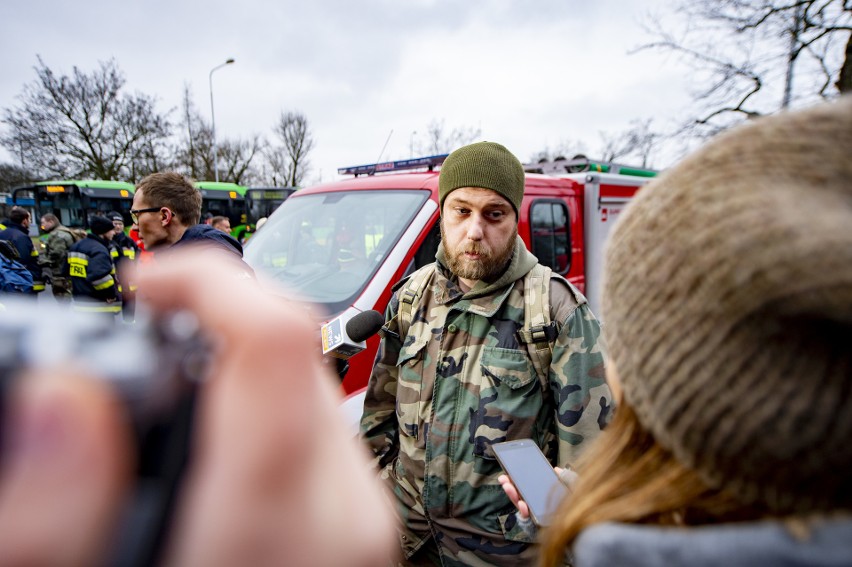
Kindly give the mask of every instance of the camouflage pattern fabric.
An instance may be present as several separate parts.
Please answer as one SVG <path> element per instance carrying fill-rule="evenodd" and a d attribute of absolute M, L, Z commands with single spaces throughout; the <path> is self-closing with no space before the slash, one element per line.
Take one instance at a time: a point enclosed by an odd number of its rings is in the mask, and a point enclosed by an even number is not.
<path fill-rule="evenodd" d="M 581 294 L 563 278 L 554 275 L 550 285 L 551 318 L 559 327 L 547 381 L 538 378 L 525 345 L 519 344 L 517 333 L 524 325 L 524 275 L 489 295 L 468 298 L 440 264 L 415 310 L 407 336 L 395 338 L 399 291 L 392 297 L 386 315 L 389 334 L 385 332 L 366 394 L 361 430 L 395 498 L 401 521 L 400 544 L 407 559 L 432 538 L 437 545 L 443 565 L 507 565 L 532 564 L 537 553 L 528 532 L 519 528 L 515 509 L 496 480 L 502 471 L 491 449 L 491 443 L 522 438 L 533 438 L 553 465 L 569 466 L 609 419 L 612 397 L 605 382 L 599 325 Z"/>
<path fill-rule="evenodd" d="M 70 248 L 79 238 L 75 237 L 71 230 L 63 226 L 58 226 L 51 232 L 46 241 L 45 266 L 49 268 L 52 276 L 52 290 L 55 297 L 66 299 L 71 299 L 71 282 L 66 273 L 67 269 L 67 253 Z"/>

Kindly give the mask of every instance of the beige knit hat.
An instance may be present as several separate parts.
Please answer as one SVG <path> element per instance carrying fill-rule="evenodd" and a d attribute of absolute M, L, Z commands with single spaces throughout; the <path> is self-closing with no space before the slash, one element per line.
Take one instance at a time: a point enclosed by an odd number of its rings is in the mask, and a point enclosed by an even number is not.
<path fill-rule="evenodd" d="M 642 189 L 615 227 L 607 248 L 602 314 L 609 353 L 621 380 L 625 398 L 657 441 L 714 487 L 724 486 L 745 503 L 759 503 L 778 513 L 852 509 L 852 97 L 832 103 L 761 119 L 722 135 Z"/>
<path fill-rule="evenodd" d="M 441 166 L 439 181 L 439 203 L 441 210 L 447 195 L 454 190 L 463 187 L 479 187 L 493 190 L 508 199 L 517 213 L 520 209 L 524 191 L 525 173 L 522 165 L 518 159 L 502 145 L 492 142 L 478 142 L 460 148 L 451 153 Z"/>

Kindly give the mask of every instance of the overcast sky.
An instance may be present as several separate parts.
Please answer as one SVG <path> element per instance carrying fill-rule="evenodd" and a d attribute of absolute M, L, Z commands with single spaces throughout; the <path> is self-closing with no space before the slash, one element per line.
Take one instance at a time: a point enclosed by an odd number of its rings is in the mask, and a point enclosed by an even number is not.
<path fill-rule="evenodd" d="M 315 138 L 308 181 L 337 179 L 337 167 L 375 162 L 390 134 L 382 161 L 409 157 L 411 145 L 433 120 L 443 120 L 446 128 L 480 128 L 481 138 L 503 143 L 524 162 L 540 150 L 579 141 L 592 153 L 601 148 L 600 132 L 615 133 L 629 128 L 631 120 L 652 118 L 656 127 L 667 127 L 688 104 L 684 69 L 673 58 L 651 52 L 627 53 L 649 39 L 639 24 L 646 11 L 667 6 L 665 0 L 465 0 L 244 0 L 238 1 L 112 0 L 5 2 L 0 23 L 0 109 L 17 105 L 23 85 L 34 81 L 38 54 L 55 73 L 70 74 L 74 65 L 89 73 L 101 62 L 114 58 L 124 73 L 128 89 L 157 97 L 160 112 L 179 107 L 185 83 L 190 86 L 196 105 L 206 119 L 210 118 L 209 70 L 233 56 L 236 62 L 212 74 L 217 138 L 247 137 L 256 133 L 269 138 L 281 110 L 305 113 Z M 12 161 L 12 156 L 0 149 L 0 161 Z M 668 165 L 666 156 L 658 156 L 656 166 Z"/>

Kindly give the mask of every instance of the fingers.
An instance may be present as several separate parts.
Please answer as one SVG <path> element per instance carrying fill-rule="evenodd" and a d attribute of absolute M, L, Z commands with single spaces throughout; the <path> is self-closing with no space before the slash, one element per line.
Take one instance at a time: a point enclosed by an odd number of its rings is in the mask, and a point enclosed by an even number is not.
<path fill-rule="evenodd" d="M 521 518 L 526 519 L 530 517 L 529 509 L 527 505 L 520 497 L 520 495 L 515 486 L 507 475 L 503 474 L 503 475 L 498 476 L 498 481 L 506 494 L 515 507 L 517 508 Z"/>
<path fill-rule="evenodd" d="M 253 280 L 244 280 L 229 263 L 210 264 L 197 257 L 176 254 L 140 276 L 140 289 L 145 289 L 148 303 L 157 309 L 185 308 L 194 311 L 204 331 L 215 335 L 220 345 L 213 366 L 215 371 L 201 389 L 193 450 L 193 464 L 186 481 L 180 512 L 168 556 L 172 565 L 290 564 L 307 565 L 377 565 L 387 558 L 393 537 L 391 514 L 364 452 L 343 423 L 338 406 L 340 389 L 320 363 L 319 325 L 310 319 L 304 308 L 263 292 Z"/>
<path fill-rule="evenodd" d="M 6 406 L 10 409 L 4 423 L 5 429 L 2 476 L 0 484 L 0 565 L 90 565 L 100 563 L 110 541 L 133 465 L 129 452 L 130 439 L 120 406 L 104 384 L 66 373 L 59 375 L 41 374 L 27 377 L 19 382 Z"/>

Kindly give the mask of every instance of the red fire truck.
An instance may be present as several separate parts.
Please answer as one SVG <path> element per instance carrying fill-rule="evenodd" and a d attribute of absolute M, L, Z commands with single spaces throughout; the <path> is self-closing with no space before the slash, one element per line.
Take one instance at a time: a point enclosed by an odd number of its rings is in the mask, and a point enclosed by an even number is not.
<path fill-rule="evenodd" d="M 304 300 L 319 322 L 368 310 L 385 311 L 393 284 L 423 265 L 433 262 L 440 238 L 438 223 L 438 169 L 447 155 L 342 168 L 337 171 L 352 178 L 299 190 L 282 204 L 246 246 L 245 258 L 262 279 L 288 295 Z M 573 283 L 588 296 L 593 311 L 597 311 L 603 244 L 610 226 L 635 193 L 655 172 L 580 158 L 528 165 L 524 198 L 520 212 L 518 233 L 537 258 Z M 380 338 L 374 336 L 367 341 L 367 349 L 353 357 L 341 385 L 347 395 L 366 386 Z"/>

